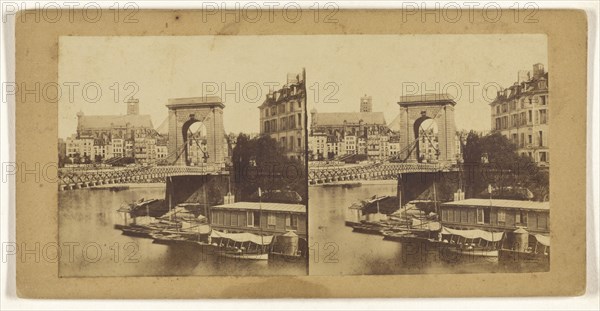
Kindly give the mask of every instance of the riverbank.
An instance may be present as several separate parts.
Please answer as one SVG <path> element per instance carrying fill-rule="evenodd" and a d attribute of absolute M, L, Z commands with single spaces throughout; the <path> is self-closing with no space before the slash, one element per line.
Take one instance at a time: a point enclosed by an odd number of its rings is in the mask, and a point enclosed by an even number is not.
<path fill-rule="evenodd" d="M 347 185 L 359 184 L 362 185 L 395 185 L 397 184 L 397 180 L 389 179 L 391 180 L 355 180 L 341 181 L 326 183 L 309 185 L 312 187 L 329 186 L 336 185 L 340 185 L 338 186 Z"/>
<path fill-rule="evenodd" d="M 135 188 L 163 188 L 165 187 L 165 183 L 116 183 L 114 184 L 110 184 L 98 185 L 89 187 L 89 189 L 118 189 L 123 190 Z"/>

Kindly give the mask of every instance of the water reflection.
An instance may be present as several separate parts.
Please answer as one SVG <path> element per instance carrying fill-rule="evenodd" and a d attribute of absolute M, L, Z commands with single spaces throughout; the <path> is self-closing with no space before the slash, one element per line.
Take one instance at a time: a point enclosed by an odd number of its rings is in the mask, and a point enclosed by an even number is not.
<path fill-rule="evenodd" d="M 312 251 L 310 261 L 309 270 L 311 275 L 348 275 L 393 274 L 450 273 L 519 272 L 546 271 L 548 267 L 534 262 L 521 262 L 499 263 L 497 258 L 493 259 L 469 255 L 452 253 L 448 251 L 437 249 L 423 243 L 407 244 L 383 240 L 382 236 L 357 233 L 352 232 L 352 228 L 345 226 L 345 209 L 356 202 L 377 195 L 396 195 L 396 185 L 393 181 L 388 184 L 366 185 L 354 188 L 330 187 L 309 187 L 309 238 Z M 336 261 L 324 261 L 325 253 L 322 246 L 327 243 L 337 244 Z"/>
<path fill-rule="evenodd" d="M 119 191 L 82 189 L 74 191 L 59 192 L 59 242 L 62 251 L 59 263 L 59 273 L 61 277 L 92 276 L 173 276 L 196 275 L 305 275 L 307 271 L 306 262 L 253 261 L 220 257 L 193 245 L 168 245 L 153 244 L 152 240 L 121 235 L 121 231 L 113 229 L 114 224 L 123 224 L 123 216 L 115 211 L 123 204 L 146 198 L 164 198 L 164 188 L 142 188 Z"/>

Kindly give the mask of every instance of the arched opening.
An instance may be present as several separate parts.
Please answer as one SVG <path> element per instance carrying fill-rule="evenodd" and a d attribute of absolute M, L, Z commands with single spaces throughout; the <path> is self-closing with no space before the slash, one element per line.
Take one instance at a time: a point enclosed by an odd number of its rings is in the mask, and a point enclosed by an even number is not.
<path fill-rule="evenodd" d="M 414 129 L 416 144 L 416 155 L 418 163 L 437 163 L 440 155 L 439 147 L 438 128 L 437 122 L 423 113 L 421 117 L 414 122 Z"/>
<path fill-rule="evenodd" d="M 184 153 L 186 165 L 193 166 L 201 165 L 207 162 L 209 157 L 207 145 L 207 131 L 206 126 L 202 122 L 192 118 L 182 126 L 182 135 L 184 146 Z"/>

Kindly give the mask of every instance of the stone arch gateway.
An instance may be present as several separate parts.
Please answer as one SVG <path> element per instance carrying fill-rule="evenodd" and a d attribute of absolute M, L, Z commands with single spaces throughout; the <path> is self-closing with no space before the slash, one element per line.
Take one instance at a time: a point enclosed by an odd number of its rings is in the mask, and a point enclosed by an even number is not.
<path fill-rule="evenodd" d="M 442 164 L 452 164 L 456 163 L 457 156 L 456 139 L 456 130 L 454 116 L 454 107 L 456 103 L 450 95 L 446 94 L 424 94 L 426 95 L 402 96 L 398 104 L 400 108 L 399 122 L 401 158 L 409 162 L 417 162 L 417 146 L 416 139 L 418 136 L 418 129 L 423 120 L 432 119 L 437 123 L 438 133 L 439 162 Z"/>
<path fill-rule="evenodd" d="M 223 113 L 224 105 L 219 97 L 195 97 L 191 98 L 182 98 L 170 99 L 167 105 L 169 122 L 168 141 L 168 162 L 173 165 L 182 166 L 186 166 L 186 150 L 187 138 L 185 134 L 190 125 L 197 122 L 201 122 L 206 127 L 206 146 L 207 156 L 206 163 L 216 168 L 222 168 L 225 162 L 225 151 L 224 140 L 225 132 L 223 122 Z"/>

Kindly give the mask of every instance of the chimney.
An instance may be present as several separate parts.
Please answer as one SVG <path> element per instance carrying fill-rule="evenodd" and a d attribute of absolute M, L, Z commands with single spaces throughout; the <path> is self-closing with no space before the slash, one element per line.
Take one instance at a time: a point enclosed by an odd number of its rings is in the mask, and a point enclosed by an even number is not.
<path fill-rule="evenodd" d="M 535 79 L 539 79 L 540 78 L 544 75 L 545 71 L 544 70 L 544 65 L 540 63 L 538 63 L 533 65 L 533 76 Z"/>
<path fill-rule="evenodd" d="M 529 81 L 531 77 L 531 72 L 528 70 L 519 70 L 518 73 L 518 79 L 517 83 L 521 84 L 520 83 Z"/>
<path fill-rule="evenodd" d="M 292 73 L 288 73 L 287 76 L 287 85 L 296 84 L 298 83 L 298 74 Z"/>

